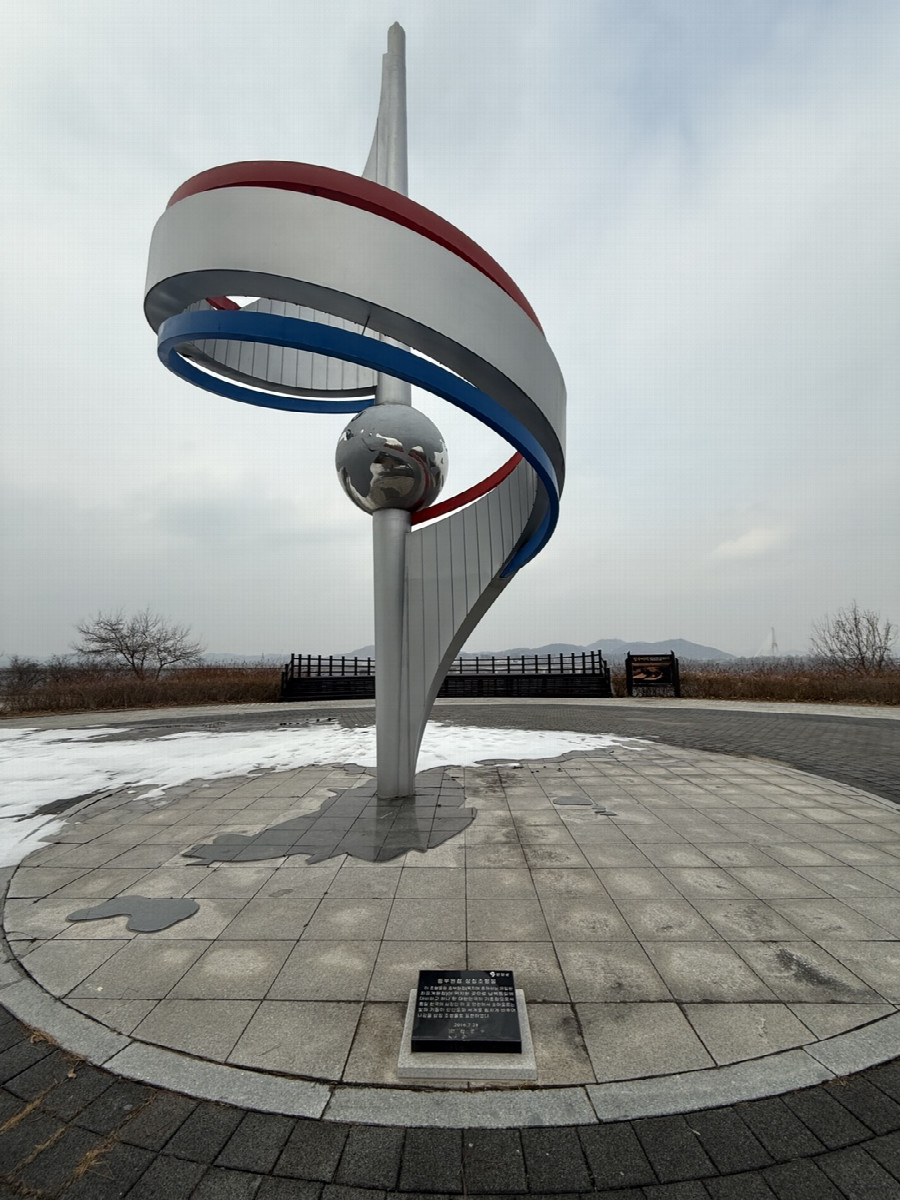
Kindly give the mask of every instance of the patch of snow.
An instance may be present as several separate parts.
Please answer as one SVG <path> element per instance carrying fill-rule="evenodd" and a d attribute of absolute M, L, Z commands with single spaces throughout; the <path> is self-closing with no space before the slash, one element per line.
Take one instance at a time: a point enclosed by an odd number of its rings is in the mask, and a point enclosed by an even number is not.
<path fill-rule="evenodd" d="M 104 726 L 73 730 L 0 729 L 0 866 L 13 865 L 51 838 L 64 824 L 58 817 L 39 814 L 35 810 L 48 803 L 127 788 L 143 799 L 163 797 L 166 789 L 192 781 L 213 780 L 269 770 L 282 771 L 313 765 L 354 764 L 375 767 L 375 728 L 346 728 L 330 725 L 255 731 L 187 731 L 151 738 L 95 740 L 123 730 Z M 489 759 L 512 767 L 525 759 L 550 759 L 576 751 L 592 751 L 634 741 L 607 735 L 467 727 L 430 723 L 426 728 L 417 766 L 419 771 L 441 766 L 472 766 Z"/>

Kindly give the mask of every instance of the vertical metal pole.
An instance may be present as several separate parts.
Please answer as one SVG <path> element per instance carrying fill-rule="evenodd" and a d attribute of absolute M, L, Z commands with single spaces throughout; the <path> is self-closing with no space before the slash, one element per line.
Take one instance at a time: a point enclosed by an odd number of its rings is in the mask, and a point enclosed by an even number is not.
<path fill-rule="evenodd" d="M 405 609 L 406 542 L 410 527 L 409 513 L 399 509 L 385 509 L 373 513 L 374 611 L 376 657 L 376 756 L 377 796 L 384 800 L 414 795 L 414 765 L 410 751 L 408 668 L 404 634 Z M 381 94 L 377 125 L 364 176 L 405 195 L 408 191 L 405 65 L 405 34 L 396 22 L 388 31 L 388 49 L 383 58 Z M 387 375 L 377 375 L 375 404 L 411 404 L 411 385 Z"/>
<path fill-rule="evenodd" d="M 383 800 L 414 795 L 413 769 L 409 761 L 408 713 L 403 632 L 406 539 L 409 528 L 409 515 L 400 509 L 384 509 L 373 514 L 373 527 L 376 706 L 376 756 L 377 796 Z"/>

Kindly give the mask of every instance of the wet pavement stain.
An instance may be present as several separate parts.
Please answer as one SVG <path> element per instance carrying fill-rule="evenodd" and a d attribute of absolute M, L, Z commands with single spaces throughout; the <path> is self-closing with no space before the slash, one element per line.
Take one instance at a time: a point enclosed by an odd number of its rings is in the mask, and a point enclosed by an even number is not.
<path fill-rule="evenodd" d="M 461 807 L 466 796 L 461 785 L 444 781 L 439 774 L 435 782 L 417 783 L 415 799 L 381 800 L 375 796 L 375 781 L 370 779 L 358 787 L 348 789 L 323 802 L 317 811 L 291 818 L 252 835 L 222 834 L 209 843 L 199 844 L 184 852 L 185 857 L 197 859 L 207 865 L 217 862 L 248 862 L 307 854 L 309 866 L 343 854 L 372 863 L 384 863 L 400 857 L 410 850 L 423 851 L 435 848 L 463 831 L 475 820 L 476 809 Z"/>
<path fill-rule="evenodd" d="M 130 916 L 125 928 L 134 932 L 156 932 L 167 928 L 194 915 L 199 909 L 199 904 L 192 899 L 148 897 L 136 895 L 126 895 L 113 898 L 93 907 L 78 910 L 68 915 L 67 920 L 72 921 L 98 920 L 123 915 Z"/>
<path fill-rule="evenodd" d="M 778 948 L 775 956 L 777 964 L 792 975 L 803 984 L 825 989 L 836 999 L 840 994 L 856 999 L 867 990 L 860 985 L 855 987 L 825 970 L 788 948 L 783 946 Z"/>

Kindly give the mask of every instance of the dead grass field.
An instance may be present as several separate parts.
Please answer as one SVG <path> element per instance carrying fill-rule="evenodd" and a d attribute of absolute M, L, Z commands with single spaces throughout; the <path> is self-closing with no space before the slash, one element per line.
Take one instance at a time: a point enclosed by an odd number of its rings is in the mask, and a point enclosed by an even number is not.
<path fill-rule="evenodd" d="M 129 673 L 56 662 L 22 664 L 17 672 L 7 671 L 0 684 L 4 713 L 9 716 L 69 711 L 92 711 L 215 704 L 276 702 L 279 698 L 280 670 L 269 665 L 227 666 L 204 666 L 181 669 L 157 679 L 139 679 Z M 722 664 L 681 660 L 680 671 L 683 698 L 877 705 L 900 705 L 900 664 L 872 676 L 840 671 L 800 659 L 748 660 Z M 612 671 L 613 692 L 617 696 L 625 696 L 624 666 L 614 663 Z"/>

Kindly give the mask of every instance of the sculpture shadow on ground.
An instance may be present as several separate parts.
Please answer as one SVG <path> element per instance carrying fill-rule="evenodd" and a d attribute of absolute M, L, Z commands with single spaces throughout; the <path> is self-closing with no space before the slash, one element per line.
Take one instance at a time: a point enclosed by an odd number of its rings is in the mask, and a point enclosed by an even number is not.
<path fill-rule="evenodd" d="M 296 816 L 253 834 L 221 834 L 210 843 L 198 844 L 183 853 L 208 865 L 218 862 L 248 862 L 306 854 L 310 866 L 344 854 L 373 863 L 389 862 L 412 850 L 423 852 L 437 847 L 466 829 L 475 820 L 475 809 L 462 807 L 465 795 L 461 784 L 445 780 L 442 772 L 417 779 L 415 798 L 382 800 L 375 796 L 375 781 L 370 779 L 323 802 L 315 812 Z"/>

